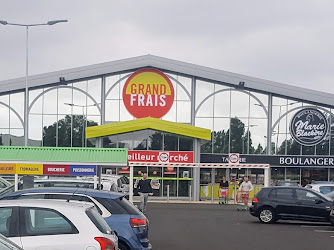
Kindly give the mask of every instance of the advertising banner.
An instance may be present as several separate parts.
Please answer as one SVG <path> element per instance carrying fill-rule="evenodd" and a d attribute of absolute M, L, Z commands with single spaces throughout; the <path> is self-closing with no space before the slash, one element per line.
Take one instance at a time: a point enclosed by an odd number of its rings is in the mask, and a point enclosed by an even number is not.
<path fill-rule="evenodd" d="M 43 165 L 43 174 L 46 175 L 70 175 L 70 165 Z"/>
<path fill-rule="evenodd" d="M 97 166 L 95 165 L 71 165 L 70 168 L 70 175 L 81 176 L 87 176 L 96 175 L 97 173 Z"/>
<path fill-rule="evenodd" d="M 134 150 L 129 150 L 128 153 L 128 161 L 131 162 L 142 162 L 163 163 L 193 163 L 194 161 L 194 155 L 193 151 L 156 151 Z"/>
<path fill-rule="evenodd" d="M 0 164 L 0 174 L 16 174 L 16 164 Z"/>
<path fill-rule="evenodd" d="M 43 175 L 43 164 L 16 164 L 16 172 L 17 174 L 26 175 Z"/>

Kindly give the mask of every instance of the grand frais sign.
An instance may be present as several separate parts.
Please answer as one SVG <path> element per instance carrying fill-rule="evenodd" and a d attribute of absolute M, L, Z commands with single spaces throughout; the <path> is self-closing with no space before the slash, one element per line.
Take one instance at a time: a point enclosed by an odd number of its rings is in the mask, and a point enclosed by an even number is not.
<path fill-rule="evenodd" d="M 137 118 L 152 117 L 157 118 L 161 118 L 169 111 L 173 104 L 174 98 L 174 89 L 172 84 L 169 78 L 165 74 L 158 70 L 149 68 L 145 68 L 137 71 L 132 74 L 127 80 L 124 86 L 123 91 L 123 101 L 126 108 L 131 115 Z"/>
<path fill-rule="evenodd" d="M 295 114 L 291 120 L 290 127 L 290 132 L 292 137 L 299 143 L 306 146 L 312 146 L 320 143 L 324 139 L 327 134 L 329 126 L 328 121 L 325 115 L 320 111 L 314 108 L 306 108 L 299 111 Z"/>

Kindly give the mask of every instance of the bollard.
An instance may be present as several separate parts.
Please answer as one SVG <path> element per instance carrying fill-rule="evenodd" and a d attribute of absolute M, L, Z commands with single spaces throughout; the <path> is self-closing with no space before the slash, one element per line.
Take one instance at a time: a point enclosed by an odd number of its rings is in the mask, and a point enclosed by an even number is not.
<path fill-rule="evenodd" d="M 191 203 L 192 199 L 192 185 L 190 185 L 189 188 L 189 203 Z"/>
<path fill-rule="evenodd" d="M 234 204 L 236 204 L 237 191 L 236 188 L 236 182 L 234 185 Z"/>
<path fill-rule="evenodd" d="M 214 183 L 212 183 L 211 188 L 211 203 L 215 202 L 214 201 L 214 187 L 215 187 Z"/>
<path fill-rule="evenodd" d="M 169 202 L 169 185 L 167 185 L 167 202 Z"/>

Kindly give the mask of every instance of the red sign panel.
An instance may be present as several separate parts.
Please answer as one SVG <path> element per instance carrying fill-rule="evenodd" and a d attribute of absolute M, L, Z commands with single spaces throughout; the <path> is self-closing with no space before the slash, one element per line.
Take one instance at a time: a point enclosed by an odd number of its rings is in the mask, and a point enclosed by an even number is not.
<path fill-rule="evenodd" d="M 132 74 L 127 80 L 124 86 L 123 91 L 123 101 L 126 108 L 133 117 L 140 118 L 148 117 L 161 118 L 168 112 L 172 106 L 174 101 L 174 88 L 169 78 L 165 74 L 158 70 L 148 68 L 139 70 Z"/>
<path fill-rule="evenodd" d="M 194 161 L 194 155 L 193 151 L 151 151 L 133 150 L 129 150 L 128 153 L 128 161 L 131 162 L 144 162 L 165 163 L 193 163 Z"/>
<path fill-rule="evenodd" d="M 43 174 L 46 175 L 70 175 L 70 165 L 45 165 L 44 163 L 43 168 Z"/>

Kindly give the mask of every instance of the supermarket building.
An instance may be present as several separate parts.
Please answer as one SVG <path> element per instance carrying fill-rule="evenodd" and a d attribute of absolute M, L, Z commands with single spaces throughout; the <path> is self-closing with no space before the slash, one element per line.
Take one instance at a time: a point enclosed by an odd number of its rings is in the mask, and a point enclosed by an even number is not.
<path fill-rule="evenodd" d="M 146 172 L 155 184 L 154 197 L 166 197 L 168 188 L 170 198 L 181 199 L 191 196 L 195 200 L 217 198 L 218 184 L 224 175 L 233 186 L 241 178 L 247 174 L 256 187 L 261 188 L 265 181 L 286 180 L 295 180 L 304 185 L 315 180 L 322 181 L 334 180 L 334 145 L 332 125 L 334 101 L 334 95 L 187 63 L 150 55 L 138 57 L 54 72 L 29 77 L 29 107 L 25 107 L 24 96 L 25 78 L 0 81 L 0 145 L 9 146 L 24 146 L 24 136 L 28 137 L 28 146 L 68 147 L 127 148 L 129 165 L 134 168 L 134 179 L 138 179 Z M 131 167 L 104 166 L 103 173 L 129 175 Z M 28 130 L 24 129 L 24 113 L 27 108 L 28 114 Z"/>

